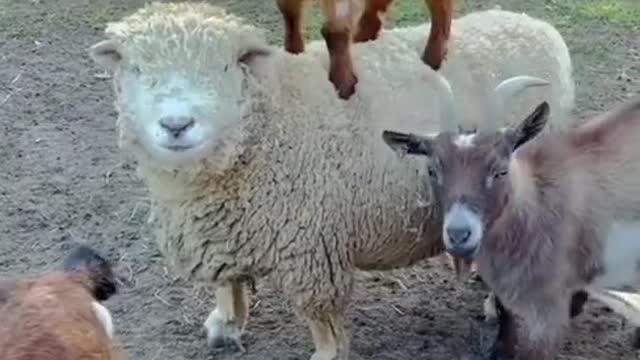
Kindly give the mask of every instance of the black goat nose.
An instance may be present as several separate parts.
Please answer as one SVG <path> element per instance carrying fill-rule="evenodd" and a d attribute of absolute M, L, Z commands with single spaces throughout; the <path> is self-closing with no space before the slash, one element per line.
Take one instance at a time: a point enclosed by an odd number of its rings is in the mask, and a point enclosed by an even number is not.
<path fill-rule="evenodd" d="M 466 243 L 471 236 L 471 232 L 470 228 L 466 227 L 449 227 L 446 231 L 451 243 L 454 245 L 462 245 Z"/>
<path fill-rule="evenodd" d="M 176 138 L 180 136 L 183 132 L 194 125 L 195 121 L 194 117 L 180 116 L 178 117 L 171 116 L 160 119 L 160 126 L 169 132 Z"/>

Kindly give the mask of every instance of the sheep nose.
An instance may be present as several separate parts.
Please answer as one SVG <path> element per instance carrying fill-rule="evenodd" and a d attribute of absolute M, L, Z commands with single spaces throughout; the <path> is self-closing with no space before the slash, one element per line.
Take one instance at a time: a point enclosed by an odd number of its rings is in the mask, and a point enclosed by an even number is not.
<path fill-rule="evenodd" d="M 471 235 L 471 231 L 469 227 L 447 227 L 446 231 L 452 245 L 459 246 L 464 245 L 469 239 Z"/>
<path fill-rule="evenodd" d="M 173 135 L 173 137 L 177 138 L 186 130 L 193 126 L 196 120 L 192 117 L 184 116 L 168 116 L 160 119 L 160 126 Z"/>

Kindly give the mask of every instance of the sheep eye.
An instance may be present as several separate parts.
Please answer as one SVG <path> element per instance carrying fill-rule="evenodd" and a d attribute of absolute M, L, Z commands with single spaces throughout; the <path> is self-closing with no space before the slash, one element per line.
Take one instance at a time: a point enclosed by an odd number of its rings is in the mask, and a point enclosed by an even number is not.
<path fill-rule="evenodd" d="M 224 72 L 227 72 L 228 70 L 229 65 L 227 63 L 224 67 Z"/>
<path fill-rule="evenodd" d="M 131 71 L 136 75 L 140 75 L 141 74 L 141 70 L 139 66 L 138 65 L 134 65 L 131 67 Z"/>

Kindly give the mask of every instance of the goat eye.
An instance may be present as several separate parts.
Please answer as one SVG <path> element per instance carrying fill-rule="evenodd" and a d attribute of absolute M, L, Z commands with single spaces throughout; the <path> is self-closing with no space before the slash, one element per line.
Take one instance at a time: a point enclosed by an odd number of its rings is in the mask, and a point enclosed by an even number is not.
<path fill-rule="evenodd" d="M 503 178 L 503 177 L 507 176 L 508 172 L 506 169 L 501 169 L 503 170 L 498 170 L 498 171 L 494 173 L 494 178 L 499 179 Z"/>
<path fill-rule="evenodd" d="M 434 168 L 430 166 L 428 168 L 428 173 L 429 177 L 434 178 L 438 177 L 437 176 L 437 174 Z"/>

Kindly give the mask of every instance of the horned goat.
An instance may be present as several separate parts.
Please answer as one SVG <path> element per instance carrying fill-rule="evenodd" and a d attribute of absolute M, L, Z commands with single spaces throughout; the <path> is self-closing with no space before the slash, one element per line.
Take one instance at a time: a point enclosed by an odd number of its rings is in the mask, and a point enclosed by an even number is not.
<path fill-rule="evenodd" d="M 0 280 L 0 360 L 68 360 L 89 359 L 124 360 L 125 356 L 120 345 L 113 337 L 113 323 L 109 310 L 99 302 L 107 300 L 117 291 L 116 280 L 110 264 L 92 249 L 85 246 L 79 246 L 64 261 L 63 271 L 57 271 L 29 279 L 7 280 Z"/>
<path fill-rule="evenodd" d="M 92 59 L 113 70 L 121 148 L 134 157 L 153 199 L 151 221 L 159 249 L 173 267 L 194 281 L 214 286 L 217 305 L 205 322 L 210 344 L 232 339 L 242 348 L 240 338 L 248 318 L 248 281 L 266 277 L 280 289 L 298 315 L 308 321 L 316 348 L 312 360 L 346 359 L 350 345 L 343 318 L 351 295 L 354 270 L 384 270 L 409 266 L 423 259 L 443 253 L 440 215 L 415 196 L 429 192 L 421 187 L 418 163 L 399 163 L 375 134 L 392 124 L 420 132 L 448 125 L 448 117 L 438 117 L 438 108 L 446 115 L 456 107 L 453 101 L 440 102 L 451 90 L 434 70 L 420 62 L 408 33 L 424 31 L 422 27 L 386 32 L 378 41 L 357 44 L 354 55 L 363 88 L 349 103 L 332 95 L 332 84 L 325 79 L 327 51 L 320 41 L 312 44 L 308 52 L 296 55 L 268 46 L 262 31 L 207 3 L 153 3 L 106 27 L 110 38 L 91 46 Z M 496 57 L 481 66 L 494 71 L 494 76 L 481 76 L 453 62 L 447 64 L 467 73 L 456 76 L 455 85 L 466 88 L 458 100 L 472 119 L 482 124 L 473 105 L 482 103 L 478 98 L 499 85 L 499 96 L 533 105 L 546 99 L 556 104 L 558 111 L 571 109 L 573 97 L 570 57 L 563 40 L 549 24 L 508 12 L 488 12 L 478 16 L 458 20 L 453 30 L 460 38 L 477 35 L 475 27 L 494 28 L 497 34 L 509 27 L 526 38 L 515 43 L 486 41 L 467 50 L 454 42 L 452 48 L 470 62 L 488 53 L 513 55 Z M 490 108 L 510 119 L 508 108 L 499 108 L 504 101 L 494 101 Z M 532 76 L 511 78 L 513 71 Z M 525 87 L 531 90 L 515 98 Z M 497 35 L 485 30 L 490 39 Z"/>
<path fill-rule="evenodd" d="M 333 83 L 341 98 L 347 99 L 354 94 L 357 77 L 353 70 L 350 50 L 352 41 L 357 42 L 362 42 L 376 39 L 382 27 L 382 18 L 394 0 L 322 0 L 321 4 L 325 19 L 321 32 L 329 52 L 331 61 L 329 73 L 329 79 Z M 426 5 L 430 12 L 432 21 L 427 43 L 421 57 L 424 63 L 438 71 L 446 55 L 453 10 L 453 0 L 425 0 Z M 303 17 L 308 0 L 275 0 L 284 19 L 285 37 L 284 46 L 287 51 L 294 54 L 303 53 L 305 46 L 302 29 L 304 24 Z"/>
<path fill-rule="evenodd" d="M 602 116 L 573 128 L 540 134 L 549 119 L 549 105 L 544 101 L 517 126 L 476 132 L 443 132 L 431 135 L 385 131 L 382 138 L 394 150 L 425 159 L 428 176 L 425 180 L 434 190 L 434 203 L 444 215 L 442 234 L 448 252 L 454 256 L 472 259 L 476 262 L 478 271 L 499 299 L 503 337 L 497 341 L 492 354 L 495 358 L 505 355 L 523 360 L 553 360 L 564 338 L 570 319 L 567 309 L 576 293 L 585 293 L 605 303 L 630 320 L 636 326 L 640 325 L 640 311 L 637 298 L 623 289 L 640 281 L 640 226 L 637 221 L 640 210 L 640 96 L 627 103 L 620 105 Z M 514 314 L 522 319 L 522 333 L 517 336 Z"/>

